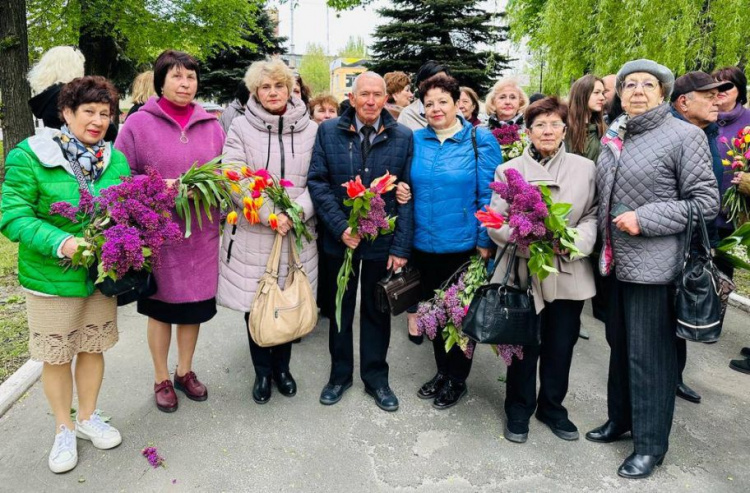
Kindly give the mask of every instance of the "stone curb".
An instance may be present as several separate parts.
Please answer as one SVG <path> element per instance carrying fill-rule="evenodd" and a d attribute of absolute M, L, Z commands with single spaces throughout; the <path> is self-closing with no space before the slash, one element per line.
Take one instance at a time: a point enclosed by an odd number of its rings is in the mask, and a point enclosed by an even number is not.
<path fill-rule="evenodd" d="M 739 309 L 748 313 L 750 313 L 750 299 L 735 293 L 731 293 L 729 299 L 729 305 Z"/>
<path fill-rule="evenodd" d="M 4 382 L 0 386 L 0 417 L 2 417 L 5 413 L 39 378 L 41 374 L 43 363 L 31 360 L 29 360 Z"/>

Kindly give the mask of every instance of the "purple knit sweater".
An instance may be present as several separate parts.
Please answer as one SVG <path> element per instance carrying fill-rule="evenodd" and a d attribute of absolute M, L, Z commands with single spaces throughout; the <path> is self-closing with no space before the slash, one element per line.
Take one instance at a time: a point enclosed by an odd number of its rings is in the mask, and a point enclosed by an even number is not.
<path fill-rule="evenodd" d="M 725 113 L 719 113 L 718 121 L 719 129 L 719 138 L 724 137 L 730 140 L 737 136 L 737 133 L 746 126 L 750 125 L 750 111 L 738 103 L 733 110 Z M 719 228 L 734 230 L 733 226 L 728 222 L 726 214 L 722 211 L 715 221 Z M 724 192 L 730 187 L 733 173 L 728 172 L 723 175 L 723 179 L 720 185 L 720 192 L 723 196 Z M 722 159 L 727 159 L 727 152 L 729 149 L 725 143 L 717 142 Z"/>
<path fill-rule="evenodd" d="M 194 163 L 202 164 L 221 154 L 225 135 L 216 117 L 206 112 L 201 106 L 196 104 L 189 121 L 184 129 L 159 106 L 156 98 L 152 97 L 138 112 L 130 116 L 120 130 L 114 146 L 125 154 L 134 175 L 144 173 L 147 167 L 153 167 L 166 179 L 176 179 Z M 198 227 L 195 211 L 193 211 L 191 237 L 165 248 L 154 271 L 158 289 L 154 299 L 170 303 L 180 303 L 204 301 L 215 297 L 218 283 L 219 214 L 215 211 L 212 224 L 203 213 L 202 229 Z M 184 231 L 184 223 L 173 210 L 173 215 Z"/>

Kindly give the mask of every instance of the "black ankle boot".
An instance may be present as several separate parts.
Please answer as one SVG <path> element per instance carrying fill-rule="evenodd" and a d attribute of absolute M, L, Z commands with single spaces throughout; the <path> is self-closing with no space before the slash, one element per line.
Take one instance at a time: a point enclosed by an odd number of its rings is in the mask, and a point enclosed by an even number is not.
<path fill-rule="evenodd" d="M 660 466 L 663 462 L 664 454 L 658 456 L 644 455 L 636 454 L 634 451 L 622 464 L 618 470 L 618 475 L 625 478 L 632 479 L 648 478 L 653 472 L 656 466 Z"/>
<path fill-rule="evenodd" d="M 271 395 L 271 380 L 270 376 L 256 376 L 255 382 L 253 387 L 252 396 L 254 401 L 258 404 L 263 404 L 267 403 L 270 399 Z"/>

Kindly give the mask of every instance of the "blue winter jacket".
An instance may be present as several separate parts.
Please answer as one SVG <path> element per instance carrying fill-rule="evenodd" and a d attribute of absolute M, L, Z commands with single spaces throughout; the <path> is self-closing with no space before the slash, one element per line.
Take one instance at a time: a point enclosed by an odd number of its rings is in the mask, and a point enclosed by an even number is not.
<path fill-rule="evenodd" d="M 381 123 L 368 155 L 367 164 L 362 163 L 360 134 L 356 131 L 354 108 L 350 108 L 341 117 L 325 121 L 319 127 L 309 169 L 307 185 L 315 208 L 316 215 L 324 226 L 323 247 L 325 254 L 343 258 L 345 246 L 341 240 L 341 236 L 348 226 L 347 221 L 351 210 L 342 203 L 347 197 L 343 184 L 359 175 L 364 185 L 369 187 L 372 180 L 383 175 L 388 171 L 402 181 L 409 183 L 409 172 L 413 149 L 413 132 L 399 123 L 386 111 L 381 112 Z M 387 235 L 380 235 L 373 243 L 363 240 L 355 251 L 355 257 L 367 260 L 386 260 L 390 254 L 402 258 L 410 258 L 413 238 L 413 202 L 398 206 L 394 190 L 383 195 L 388 216 L 397 216 L 395 233 Z"/>
<path fill-rule="evenodd" d="M 414 248 L 427 253 L 450 253 L 467 251 L 476 247 L 490 248 L 493 244 L 485 228 L 481 227 L 474 213 L 490 203 L 492 192 L 488 185 L 493 181 L 495 169 L 503 162 L 501 150 L 495 137 L 486 128 L 476 127 L 477 155 L 472 144 L 472 124 L 459 117 L 463 125 L 462 130 L 441 144 L 431 126 L 414 132 L 414 155 L 411 167 L 411 185 L 413 197 L 415 229 Z"/>

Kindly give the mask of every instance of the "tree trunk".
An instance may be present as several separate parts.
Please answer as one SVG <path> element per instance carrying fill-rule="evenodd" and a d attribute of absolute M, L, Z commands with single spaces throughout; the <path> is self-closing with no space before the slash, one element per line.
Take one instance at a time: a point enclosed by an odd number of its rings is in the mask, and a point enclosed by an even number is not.
<path fill-rule="evenodd" d="M 31 96 L 30 88 L 25 78 L 29 68 L 28 55 L 28 45 L 26 19 L 26 0 L 1 0 L 0 5 L 0 61 L 0 94 L 2 101 L 0 108 L 0 119 L 2 123 L 3 137 L 3 162 L 8 152 L 20 142 L 34 133 L 33 120 L 28 101 Z M 0 183 L 4 174 L 4 167 L 0 167 Z"/>

